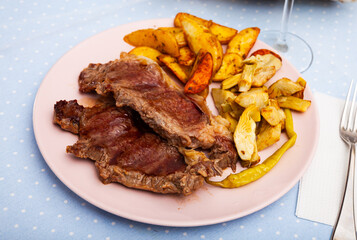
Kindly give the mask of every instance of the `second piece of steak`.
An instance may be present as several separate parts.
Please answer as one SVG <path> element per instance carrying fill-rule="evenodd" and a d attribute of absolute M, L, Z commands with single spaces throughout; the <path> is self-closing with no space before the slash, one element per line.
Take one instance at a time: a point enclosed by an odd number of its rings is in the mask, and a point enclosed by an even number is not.
<path fill-rule="evenodd" d="M 58 124 L 64 129 L 74 133 L 79 134 L 79 140 L 72 146 L 67 146 L 67 152 L 72 153 L 76 156 L 82 158 L 88 158 L 94 160 L 99 173 L 100 178 L 103 183 L 118 182 L 126 186 L 134 188 L 147 190 L 160 193 L 180 193 L 187 195 L 191 193 L 203 184 L 203 177 L 190 169 L 185 162 L 183 155 L 179 152 L 177 148 L 170 145 L 163 139 L 152 131 L 141 119 L 137 113 L 129 108 L 119 108 L 112 104 L 108 103 L 103 103 L 90 108 L 85 108 L 81 106 L 75 101 L 60 101 L 55 104 L 54 122 Z"/>

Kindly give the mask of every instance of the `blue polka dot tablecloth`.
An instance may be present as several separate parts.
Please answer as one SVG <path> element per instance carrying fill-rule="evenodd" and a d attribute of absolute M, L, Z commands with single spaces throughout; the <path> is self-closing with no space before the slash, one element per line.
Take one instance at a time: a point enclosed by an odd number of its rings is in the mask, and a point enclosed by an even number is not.
<path fill-rule="evenodd" d="M 209 0 L 174 0 L 170 1 L 122 0 L 99 1 L 95 0 L 79 1 L 70 0 L 54 1 L 36 0 L 32 1 L 16 0 L 2 0 L 0 4 L 0 148 L 0 239 L 112 239 L 212 239 L 216 240 L 239 239 L 328 239 L 332 230 L 331 226 L 300 219 L 295 216 L 298 188 L 298 184 L 277 201 L 261 210 L 242 218 L 227 222 L 208 226 L 183 228 L 156 226 L 128 220 L 106 212 L 80 198 L 60 181 L 48 167 L 37 147 L 32 126 L 32 108 L 37 91 L 45 75 L 61 56 L 82 41 L 100 32 L 122 24 L 148 19 L 174 17 L 177 12 L 188 12 L 206 19 L 213 19 L 219 23 L 239 29 L 256 25 L 263 30 L 279 29 L 283 5 L 283 1 L 269 0 Z M 357 64 L 357 4 L 323 0 L 296 0 L 290 20 L 289 30 L 305 39 L 311 45 L 314 55 L 313 65 L 303 75 L 314 92 L 321 92 L 343 99 L 349 82 L 354 77 Z"/>

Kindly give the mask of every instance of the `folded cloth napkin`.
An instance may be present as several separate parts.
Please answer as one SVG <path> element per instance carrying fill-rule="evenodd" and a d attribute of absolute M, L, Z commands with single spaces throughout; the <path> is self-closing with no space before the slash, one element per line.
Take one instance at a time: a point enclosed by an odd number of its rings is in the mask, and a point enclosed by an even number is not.
<path fill-rule="evenodd" d="M 314 158 L 309 168 L 300 181 L 296 214 L 299 217 L 310 220 L 330 225 L 334 225 L 337 218 L 339 208 L 342 198 L 347 171 L 348 163 L 348 146 L 342 140 L 339 135 L 339 128 L 340 118 L 344 105 L 344 101 L 321 93 L 314 93 L 315 99 L 320 115 L 320 134 L 318 147 Z"/>

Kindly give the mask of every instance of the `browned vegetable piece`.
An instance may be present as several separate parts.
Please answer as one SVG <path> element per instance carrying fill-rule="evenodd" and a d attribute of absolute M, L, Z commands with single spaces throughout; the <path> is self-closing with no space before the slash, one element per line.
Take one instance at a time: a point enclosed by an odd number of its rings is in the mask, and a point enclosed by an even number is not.
<path fill-rule="evenodd" d="M 172 56 L 177 57 L 179 56 L 179 46 L 176 40 L 175 36 L 171 31 L 160 29 L 141 29 L 143 30 L 138 30 L 130 33 L 124 36 L 124 41 L 133 46 L 137 47 L 141 46 L 145 46 L 154 48 L 163 53 L 166 53 Z"/>
<path fill-rule="evenodd" d="M 187 46 L 187 42 L 184 36 L 184 34 L 182 28 L 174 27 L 161 27 L 157 29 L 159 29 L 167 31 L 169 31 L 174 34 L 174 35 L 179 46 L 180 47 L 182 47 Z"/>
<path fill-rule="evenodd" d="M 292 96 L 290 95 L 305 89 L 298 83 L 294 82 L 291 80 L 287 78 L 283 78 L 278 80 L 274 83 L 268 88 L 269 97 L 272 98 L 276 98 L 282 96 Z"/>
<path fill-rule="evenodd" d="M 161 63 L 157 58 L 159 56 L 163 54 L 154 48 L 142 46 L 143 47 L 136 47 L 129 51 L 129 54 L 133 54 L 139 56 L 143 56 L 149 58 L 154 61 L 161 65 L 162 65 L 162 61 Z"/>
<path fill-rule="evenodd" d="M 213 63 L 213 59 L 211 54 L 203 49 L 202 48 L 197 56 L 192 71 L 190 78 L 187 82 L 184 89 L 185 93 L 194 94 L 199 93 L 206 89 L 208 86 L 210 82 L 211 76 L 212 78 Z"/>
<path fill-rule="evenodd" d="M 187 13 L 185 13 L 179 12 L 175 17 L 174 21 L 174 25 L 177 27 L 182 27 L 182 18 L 186 17 L 189 18 L 206 27 L 215 35 L 220 43 L 225 44 L 226 44 L 236 35 L 237 31 L 236 29 L 230 28 L 216 23 L 210 20 L 206 20 Z"/>
<path fill-rule="evenodd" d="M 253 28 L 247 28 L 242 30 L 234 36 L 232 40 L 228 43 L 227 52 L 228 53 L 236 53 L 243 57 L 244 60 L 247 56 L 249 52 L 255 43 L 257 39 L 260 32 L 260 29 L 256 27 L 251 27 Z"/>
<path fill-rule="evenodd" d="M 277 58 L 282 62 L 282 58 L 276 53 L 268 49 L 260 49 L 258 50 L 257 50 L 251 54 L 251 56 L 264 55 L 271 54 Z"/>
<path fill-rule="evenodd" d="M 260 129 L 256 140 L 258 152 L 272 145 L 280 140 L 281 130 L 282 124 L 280 123 L 274 126 L 272 126 L 265 120 L 264 119 L 261 123 Z"/>
<path fill-rule="evenodd" d="M 220 43 L 215 36 L 211 33 L 209 29 L 203 25 L 200 24 L 188 17 L 182 17 L 181 22 L 184 33 L 189 46 L 192 51 L 197 55 L 201 48 L 202 49 L 210 53 L 212 57 L 213 61 L 213 74 L 215 74 L 220 67 L 222 62 L 223 55 L 223 51 L 222 47 Z"/>
<path fill-rule="evenodd" d="M 178 63 L 185 66 L 190 66 L 194 63 L 195 59 L 195 54 L 191 51 L 189 47 L 183 47 L 181 48 L 180 49 L 180 56 L 176 59 L 178 59 Z"/>
<path fill-rule="evenodd" d="M 303 78 L 299 77 L 296 82 L 297 83 L 304 88 L 304 89 L 301 89 L 303 90 L 297 92 L 292 95 L 293 96 L 303 99 L 304 97 L 304 92 L 305 88 L 307 83 L 306 82 Z"/>
<path fill-rule="evenodd" d="M 305 112 L 309 107 L 311 105 L 311 101 L 309 100 L 305 100 L 292 96 L 282 96 L 277 98 L 278 103 L 281 108 L 285 108 L 301 112 Z"/>
<path fill-rule="evenodd" d="M 235 53 L 225 53 L 223 57 L 223 58 L 221 66 L 218 71 L 211 80 L 215 81 L 222 81 L 242 71 L 242 63 L 243 59 L 239 54 Z"/>
<path fill-rule="evenodd" d="M 276 99 L 269 99 L 268 106 L 265 107 L 261 109 L 261 114 L 264 119 L 272 126 L 275 126 L 279 124 L 279 123 L 283 123 L 285 119 L 285 115 L 283 110 L 280 108 Z"/>
<path fill-rule="evenodd" d="M 177 61 L 177 59 L 169 55 L 161 54 L 163 55 L 158 56 L 158 60 L 161 62 L 173 72 L 173 73 L 181 82 L 186 83 L 189 77 L 190 72 L 190 68 L 179 64 Z"/>

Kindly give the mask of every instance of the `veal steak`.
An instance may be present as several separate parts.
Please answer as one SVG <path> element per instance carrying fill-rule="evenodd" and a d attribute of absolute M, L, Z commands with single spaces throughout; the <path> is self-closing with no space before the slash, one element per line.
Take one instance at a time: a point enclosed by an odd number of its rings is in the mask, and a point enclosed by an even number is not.
<path fill-rule="evenodd" d="M 195 169 L 200 169 L 207 165 L 201 164 L 189 166 L 185 161 L 184 157 L 176 147 L 172 146 L 164 139 L 159 136 L 141 120 L 139 114 L 127 107 L 116 107 L 114 102 L 103 102 L 93 107 L 84 107 L 78 104 L 76 100 L 70 101 L 66 101 L 62 100 L 57 102 L 54 107 L 54 122 L 58 124 L 63 129 L 79 135 L 79 140 L 73 145 L 67 147 L 67 152 L 81 158 L 88 158 L 94 160 L 102 183 L 118 182 L 128 187 L 146 190 L 159 193 L 177 193 L 187 195 L 199 188 L 203 184 L 204 178 Z"/>
<path fill-rule="evenodd" d="M 206 105 L 205 101 L 195 101 L 193 96 L 188 96 L 184 94 L 183 87 L 178 84 L 165 73 L 158 64 L 151 60 L 144 57 L 140 57 L 130 54 L 122 53 L 121 58 L 104 64 L 91 64 L 85 69 L 81 73 L 79 77 L 79 90 L 84 93 L 95 92 L 103 96 L 113 95 L 116 101 L 117 107 L 128 106 L 138 112 L 143 120 L 156 132 L 174 146 L 185 148 L 202 149 L 208 149 L 209 158 L 217 164 L 222 169 L 229 167 L 235 170 L 237 159 L 237 154 L 233 143 L 231 134 L 226 127 L 218 122 L 216 116 L 214 118 Z"/>

